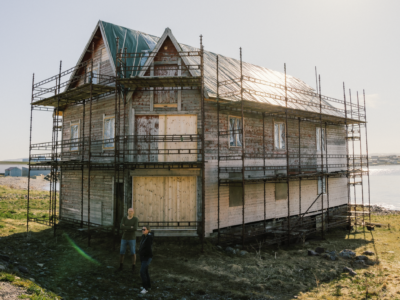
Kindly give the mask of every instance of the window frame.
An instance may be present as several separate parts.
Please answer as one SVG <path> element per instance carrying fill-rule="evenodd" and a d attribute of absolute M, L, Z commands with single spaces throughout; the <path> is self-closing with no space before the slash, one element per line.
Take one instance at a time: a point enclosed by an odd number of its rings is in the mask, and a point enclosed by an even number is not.
<path fill-rule="evenodd" d="M 317 126 L 316 129 L 316 148 L 317 152 L 321 152 L 326 151 L 327 147 L 327 145 L 326 140 L 327 142 L 326 136 L 326 132 L 324 127 L 321 127 Z M 321 133 L 319 132 L 322 128 L 322 139 L 321 137 Z M 323 145 L 323 149 L 322 150 L 321 144 Z"/>
<path fill-rule="evenodd" d="M 80 124 L 80 120 L 75 122 L 70 122 L 70 143 L 69 147 L 70 151 L 79 151 L 79 141 L 76 142 L 76 145 L 72 143 L 72 140 L 75 139 L 79 139 L 80 137 L 80 129 L 81 131 Z M 78 137 L 74 138 L 72 136 L 72 126 L 78 126 L 77 133 Z"/>
<path fill-rule="evenodd" d="M 228 140 L 228 147 L 231 148 L 242 148 L 242 146 L 243 145 L 244 146 L 244 124 L 244 119 L 243 117 L 242 131 L 242 145 L 240 145 L 238 147 L 237 142 L 237 141 L 241 133 L 232 133 L 230 129 L 230 120 L 233 119 L 242 121 L 242 117 L 240 116 L 228 115 L 228 133 L 229 131 Z M 231 145 L 230 141 L 231 137 L 231 133 L 232 134 L 236 137 L 234 139 L 235 141 L 235 145 Z M 236 120 L 235 123 L 234 128 L 236 128 Z"/>
<path fill-rule="evenodd" d="M 286 126 L 285 122 L 281 121 L 274 121 L 273 133 L 274 149 L 276 151 L 286 151 Z M 278 124 L 282 124 L 285 131 L 285 148 L 281 148 L 281 144 L 279 148 L 278 146 L 277 148 L 276 144 L 276 138 L 275 129 L 276 125 L 280 125 Z M 278 127 L 279 131 L 279 136 L 281 135 L 280 128 L 280 126 Z M 280 139 L 278 139 L 278 142 L 281 143 Z"/>
<path fill-rule="evenodd" d="M 318 176 L 317 183 L 317 195 L 324 194 L 322 195 L 326 195 L 327 193 L 327 184 L 326 186 L 327 177 L 325 176 Z M 320 181 L 322 181 L 322 194 L 320 191 Z"/>
<path fill-rule="evenodd" d="M 114 125 L 113 129 L 114 137 L 113 136 L 114 140 L 113 145 L 112 147 L 105 147 L 105 144 L 103 141 L 102 145 L 102 149 L 105 150 L 111 150 L 115 149 L 115 115 L 111 115 L 107 116 L 104 114 L 103 115 L 102 133 L 102 140 L 104 141 L 105 139 L 105 121 L 109 119 L 114 119 Z"/>

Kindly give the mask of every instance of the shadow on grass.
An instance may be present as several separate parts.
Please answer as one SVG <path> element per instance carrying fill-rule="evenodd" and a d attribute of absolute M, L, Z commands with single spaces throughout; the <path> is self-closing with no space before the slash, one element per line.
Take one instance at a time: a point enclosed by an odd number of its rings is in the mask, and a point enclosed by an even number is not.
<path fill-rule="evenodd" d="M 344 265 L 356 269 L 370 266 L 353 266 L 353 261 L 341 258 L 333 261 L 318 257 L 307 256 L 307 249 L 322 247 L 338 253 L 345 248 L 354 250 L 363 246 L 373 245 L 373 241 L 357 238 L 358 234 L 349 234 L 347 230 L 336 229 L 326 233 L 324 240 L 317 237 L 309 238 L 306 245 L 296 244 L 268 247 L 263 247 L 262 241 L 244 256 L 228 255 L 224 250 L 220 250 L 207 240 L 205 247 L 205 253 L 201 253 L 200 239 L 188 238 L 154 238 L 154 258 L 149 270 L 154 287 L 148 297 L 167 299 L 198 299 L 202 297 L 206 299 L 291 299 L 296 295 L 315 289 L 322 283 L 331 282 L 340 279 Z M 126 298 L 135 298 L 140 291 L 141 283 L 139 273 L 140 261 L 134 273 L 131 270 L 131 262 L 128 254 L 125 260 L 125 269 L 119 273 L 115 273 L 119 257 L 119 244 L 113 245 L 112 237 L 102 236 L 92 236 L 91 247 L 87 247 L 87 237 L 78 231 L 66 228 L 57 230 L 57 237 L 53 237 L 53 229 L 48 227 L 37 232 L 25 233 L 16 233 L 0 239 L 0 254 L 10 256 L 10 268 L 20 277 L 33 278 L 39 286 L 60 295 L 65 299 L 79 299 L 95 297 L 99 299 Z M 16 269 L 17 265 L 27 267 L 30 274 L 25 274 Z M 365 232 L 366 236 L 371 236 L 371 232 Z"/>

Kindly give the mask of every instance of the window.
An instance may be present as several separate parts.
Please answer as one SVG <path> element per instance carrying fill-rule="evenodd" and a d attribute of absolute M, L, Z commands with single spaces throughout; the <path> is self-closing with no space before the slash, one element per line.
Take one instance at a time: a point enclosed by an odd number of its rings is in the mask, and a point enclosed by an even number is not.
<path fill-rule="evenodd" d="M 275 183 L 275 200 L 283 200 L 287 199 L 287 183 Z"/>
<path fill-rule="evenodd" d="M 109 149 L 114 148 L 114 130 L 115 120 L 114 116 L 110 116 L 112 117 L 104 117 L 103 122 L 103 149 Z"/>
<path fill-rule="evenodd" d="M 229 137 L 229 146 L 232 147 L 241 147 L 243 142 L 242 133 L 242 122 L 241 118 L 237 117 L 229 117 L 229 129 L 230 133 Z"/>
<path fill-rule="evenodd" d="M 72 151 L 77 151 L 78 149 L 79 130 L 79 123 L 75 123 L 70 125 L 70 136 L 71 140 L 70 149 Z"/>
<path fill-rule="evenodd" d="M 321 136 L 321 128 L 319 127 L 317 127 L 316 130 L 316 137 L 317 151 L 321 151 L 321 149 L 325 150 L 325 144 L 326 146 L 325 137 L 325 128 L 322 128 L 322 137 Z"/>
<path fill-rule="evenodd" d="M 318 195 L 321 194 L 321 193 L 326 194 L 326 177 L 324 176 L 320 177 L 318 177 Z"/>
<path fill-rule="evenodd" d="M 229 207 L 243 206 L 242 205 L 242 196 L 243 190 L 242 186 L 229 186 Z"/>
<path fill-rule="evenodd" d="M 98 71 L 98 65 L 93 67 L 93 77 L 92 84 L 98 84 L 99 80 Z M 91 81 L 91 74 L 92 74 L 91 70 L 91 66 L 87 66 L 86 70 L 86 74 L 85 83 L 90 83 Z"/>
<path fill-rule="evenodd" d="M 285 150 L 285 124 L 283 123 L 275 123 L 274 126 L 274 145 L 275 149 L 281 150 Z"/>

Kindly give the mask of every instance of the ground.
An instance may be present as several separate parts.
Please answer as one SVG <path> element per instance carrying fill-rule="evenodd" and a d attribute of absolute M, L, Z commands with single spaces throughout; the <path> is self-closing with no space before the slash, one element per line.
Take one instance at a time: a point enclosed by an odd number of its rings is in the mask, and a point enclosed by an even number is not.
<path fill-rule="evenodd" d="M 124 269 L 121 273 L 115 273 L 118 263 L 118 243 L 105 236 L 94 237 L 89 248 L 86 236 L 75 229 L 58 229 L 55 238 L 53 228 L 30 222 L 29 234 L 26 233 L 26 190 L 18 190 L 0 185 L 0 270 L 0 297 L 6 293 L 14 295 L 12 299 L 30 298 L 35 299 L 160 299 L 344 299 L 400 299 L 400 261 L 399 257 L 400 215 L 373 215 L 373 221 L 392 225 L 378 228 L 371 232 L 361 226 L 352 231 L 338 229 L 326 233 L 324 240 L 320 236 L 310 237 L 305 245 L 297 244 L 267 247 L 260 243 L 251 245 L 244 256 L 228 254 L 224 248 L 218 248 L 212 240 L 206 240 L 203 254 L 198 238 L 165 239 L 154 237 L 154 259 L 150 266 L 150 274 L 153 282 L 151 292 L 143 296 L 139 295 L 141 284 L 139 273 L 140 261 L 134 273 L 130 272 L 130 258 L 126 259 Z M 353 259 L 339 258 L 334 261 L 318 256 L 308 256 L 308 249 L 322 248 L 339 253 L 342 249 L 350 249 L 360 255 L 366 250 L 375 252 L 363 265 Z M 48 202 L 49 192 L 33 191 L 30 212 L 36 216 L 48 216 Z M 353 269 L 358 275 L 352 276 L 343 270 L 344 266 Z"/>

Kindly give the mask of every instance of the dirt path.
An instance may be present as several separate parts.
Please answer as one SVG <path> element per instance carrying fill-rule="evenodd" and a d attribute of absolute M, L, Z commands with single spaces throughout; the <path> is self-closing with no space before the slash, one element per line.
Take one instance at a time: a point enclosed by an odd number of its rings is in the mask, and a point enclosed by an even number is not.
<path fill-rule="evenodd" d="M 23 289 L 19 287 L 14 286 L 8 282 L 0 282 L 0 299 L 7 300 L 9 300 L 20 299 L 17 297 L 23 294 L 26 294 L 26 291 Z"/>
<path fill-rule="evenodd" d="M 28 186 L 28 178 L 26 177 L 0 177 L 0 185 L 4 185 L 11 188 L 16 189 L 22 189 L 27 190 Z M 49 187 L 49 181 L 47 181 L 43 179 L 31 179 L 30 182 L 30 189 L 33 190 L 47 190 Z"/>

